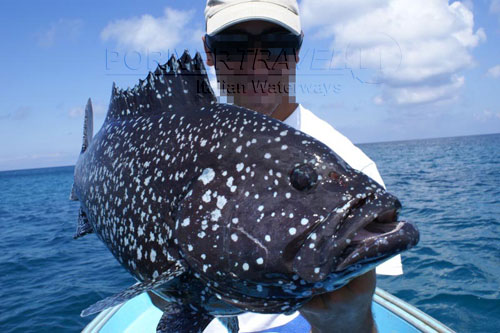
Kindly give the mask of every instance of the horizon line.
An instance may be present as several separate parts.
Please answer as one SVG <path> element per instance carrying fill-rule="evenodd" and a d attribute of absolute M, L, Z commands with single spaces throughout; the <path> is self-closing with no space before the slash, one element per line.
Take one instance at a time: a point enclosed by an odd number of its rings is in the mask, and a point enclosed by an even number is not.
<path fill-rule="evenodd" d="M 455 138 L 466 137 L 483 136 L 496 135 L 500 135 L 500 132 L 493 133 L 476 134 L 460 135 L 452 136 L 434 137 L 420 138 L 395 140 L 383 141 L 366 142 L 358 143 L 353 143 L 356 145 L 367 145 L 371 144 L 392 143 L 404 142 L 415 141 L 422 141 L 434 139 L 444 139 Z M 0 170 L 0 173 L 7 172 L 17 171 L 40 170 L 45 169 L 54 168 L 75 167 L 75 163 L 70 165 L 58 165 L 42 167 L 33 167 L 18 169 L 12 169 Z"/>

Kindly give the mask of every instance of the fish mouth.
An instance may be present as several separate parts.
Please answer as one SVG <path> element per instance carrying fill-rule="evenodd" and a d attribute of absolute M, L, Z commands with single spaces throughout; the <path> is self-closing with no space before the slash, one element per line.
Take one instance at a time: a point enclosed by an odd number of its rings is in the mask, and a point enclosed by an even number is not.
<path fill-rule="evenodd" d="M 300 249 L 296 254 L 293 263 L 293 270 L 305 280 L 311 282 L 317 282 L 322 281 L 332 273 L 337 276 L 348 274 L 361 269 L 365 271 L 368 266 L 373 267 L 395 255 L 416 245 L 419 240 L 419 234 L 417 228 L 411 223 L 404 221 L 398 221 L 398 214 L 401 204 L 397 198 L 386 192 L 384 193 L 371 193 L 352 199 L 339 209 L 335 209 L 325 218 L 316 225 L 301 242 Z M 308 258 L 304 262 L 302 258 Z"/>
<path fill-rule="evenodd" d="M 412 223 L 405 221 L 397 221 L 399 207 L 395 207 L 381 212 L 374 220 L 363 221 L 359 229 L 346 238 L 348 244 L 341 255 L 340 260 L 334 271 L 339 272 L 344 270 L 350 266 L 357 264 L 367 264 L 371 262 L 380 262 L 391 257 L 416 245 L 419 240 L 419 233 L 416 227 Z"/>

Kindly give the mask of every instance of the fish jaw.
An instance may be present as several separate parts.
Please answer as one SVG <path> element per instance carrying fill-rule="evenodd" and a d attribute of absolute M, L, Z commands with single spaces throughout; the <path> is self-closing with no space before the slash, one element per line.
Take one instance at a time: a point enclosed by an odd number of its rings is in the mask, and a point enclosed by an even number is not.
<path fill-rule="evenodd" d="M 393 196 L 386 192 L 378 191 L 349 201 L 343 207 L 335 209 L 311 231 L 303 243 L 294 260 L 293 267 L 294 272 L 307 282 L 314 283 L 325 281 L 329 276 L 334 275 L 338 278 L 344 275 L 355 276 L 350 273 L 355 265 L 360 272 L 367 270 L 359 270 L 360 265 L 374 267 L 389 258 L 416 245 L 419 240 L 419 233 L 416 227 L 411 223 L 403 221 L 397 221 L 398 212 L 401 207 L 400 202 Z"/>
<path fill-rule="evenodd" d="M 376 232 L 367 231 L 364 229 L 354 237 L 352 243 L 353 245 L 345 250 L 349 253 L 336 268 L 336 271 L 343 271 L 348 267 L 359 263 L 378 262 L 387 259 L 396 254 L 411 248 L 415 246 L 419 240 L 419 233 L 414 224 L 404 221 L 398 221 L 389 223 L 383 223 L 373 222 L 374 226 L 367 227 Z"/>

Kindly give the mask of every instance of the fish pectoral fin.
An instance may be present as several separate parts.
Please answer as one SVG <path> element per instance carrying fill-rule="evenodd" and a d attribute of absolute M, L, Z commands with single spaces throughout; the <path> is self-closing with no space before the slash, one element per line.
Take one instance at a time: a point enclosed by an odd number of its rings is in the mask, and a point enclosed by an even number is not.
<path fill-rule="evenodd" d="M 79 238 L 83 236 L 94 232 L 92 226 L 88 220 L 87 217 L 86 213 L 80 208 L 79 213 L 76 231 L 73 237 L 75 239 Z"/>
<path fill-rule="evenodd" d="M 176 304 L 177 303 L 170 303 L 168 308 L 163 314 L 157 326 L 156 333 L 201 333 L 210 323 L 214 317 L 206 313 L 198 311 L 188 306 Z"/>
<path fill-rule="evenodd" d="M 167 270 L 156 278 L 135 284 L 121 292 L 112 296 L 106 298 L 92 305 L 81 312 L 80 316 L 83 317 L 100 312 L 108 308 L 115 306 L 131 299 L 149 290 L 156 288 L 173 279 L 183 274 L 186 270 L 185 266 L 179 260 Z"/>
<path fill-rule="evenodd" d="M 228 333 L 238 333 L 239 331 L 239 324 L 238 317 L 236 316 L 232 317 L 219 317 L 218 320 L 225 326 L 228 331 Z"/>

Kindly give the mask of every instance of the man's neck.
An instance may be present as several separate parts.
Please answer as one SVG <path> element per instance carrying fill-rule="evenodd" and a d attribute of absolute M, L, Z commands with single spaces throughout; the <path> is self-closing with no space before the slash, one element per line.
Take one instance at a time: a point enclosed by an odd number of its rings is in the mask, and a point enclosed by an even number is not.
<path fill-rule="evenodd" d="M 272 113 L 270 116 L 278 120 L 283 121 L 287 119 L 297 108 L 298 107 L 298 103 L 281 103 Z"/>
<path fill-rule="evenodd" d="M 255 111 L 269 116 L 275 119 L 282 121 L 286 120 L 297 108 L 299 104 L 297 103 L 293 103 L 285 102 L 278 104 L 275 108 L 270 114 L 267 111 L 271 108 L 263 105 L 256 106 L 249 105 L 241 101 L 237 101 L 235 97 L 233 104 L 250 109 Z M 262 111 L 263 108 L 266 108 L 266 112 Z"/>

